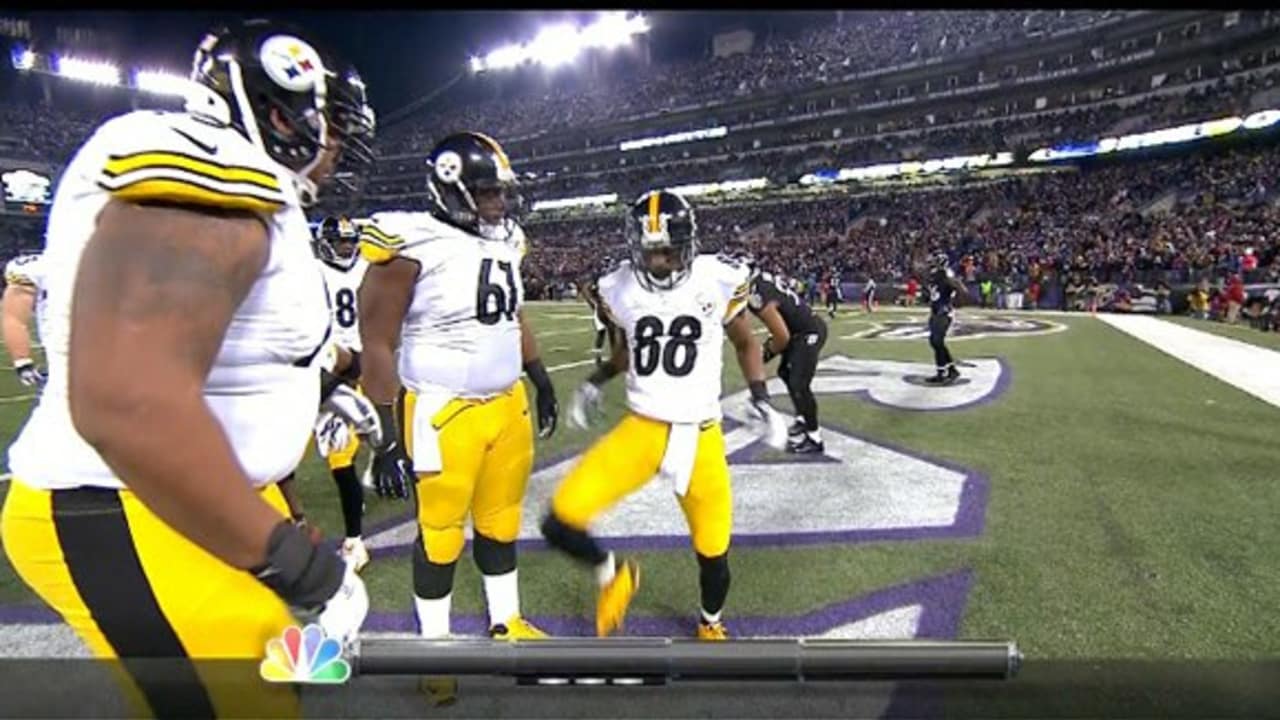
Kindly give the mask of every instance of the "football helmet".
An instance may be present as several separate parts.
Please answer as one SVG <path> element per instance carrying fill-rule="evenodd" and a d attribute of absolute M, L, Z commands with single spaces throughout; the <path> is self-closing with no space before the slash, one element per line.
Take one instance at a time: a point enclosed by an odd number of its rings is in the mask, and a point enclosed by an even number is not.
<path fill-rule="evenodd" d="M 330 137 L 338 137 L 354 157 L 369 156 L 375 118 L 365 99 L 363 84 L 352 67 L 330 52 L 323 52 L 315 41 L 293 26 L 256 18 L 231 27 L 221 27 L 205 35 L 194 54 L 191 78 L 200 92 L 193 92 L 187 102 L 187 112 L 236 129 L 292 174 L 304 205 L 314 204 L 318 188 L 308 174 L 320 165 Z"/>
<path fill-rule="evenodd" d="M 504 241 L 511 238 L 523 207 L 516 175 L 505 152 L 495 140 L 478 132 L 463 132 L 451 135 L 438 142 L 429 155 L 428 189 L 432 214 L 441 220 L 472 234 L 489 239 Z"/>
<path fill-rule="evenodd" d="M 696 217 L 692 206 L 681 196 L 668 190 L 652 190 L 644 194 L 633 203 L 626 217 L 625 234 L 629 248 L 633 272 L 642 286 L 650 290 L 672 289 L 682 283 L 689 275 L 698 252 Z"/>
<path fill-rule="evenodd" d="M 342 216 L 329 216 L 322 220 L 313 237 L 313 250 L 317 258 L 338 269 L 347 270 L 354 266 L 359 256 L 357 250 L 359 232 L 349 218 Z"/>

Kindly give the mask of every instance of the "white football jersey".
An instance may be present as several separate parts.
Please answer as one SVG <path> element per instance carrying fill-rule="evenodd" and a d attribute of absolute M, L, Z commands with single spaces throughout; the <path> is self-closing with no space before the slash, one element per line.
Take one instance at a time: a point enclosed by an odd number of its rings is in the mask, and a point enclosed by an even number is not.
<path fill-rule="evenodd" d="M 327 287 L 329 304 L 332 320 L 332 340 L 338 347 L 359 352 L 362 348 L 360 339 L 357 301 L 359 288 L 369 264 L 364 258 L 360 257 L 350 269 L 345 270 L 321 262 Z"/>
<path fill-rule="evenodd" d="M 113 118 L 98 128 L 72 159 L 59 180 L 51 208 L 43 258 L 45 301 L 42 330 L 48 364 L 48 381 L 29 420 L 9 450 L 10 467 L 16 479 L 41 488 L 88 486 L 120 488 L 123 483 L 72 427 L 67 394 L 68 346 L 73 284 L 82 253 L 95 228 L 97 214 L 112 197 L 127 201 L 157 200 L 188 205 L 260 212 L 269 226 L 269 254 L 264 269 L 234 314 L 205 384 L 204 399 L 225 432 L 240 464 L 256 486 L 279 480 L 294 469 L 303 456 L 319 403 L 318 365 L 330 334 L 323 275 L 311 252 L 310 231 L 289 173 L 233 129 L 204 122 L 184 113 L 137 111 Z"/>
<path fill-rule="evenodd" d="M 746 307 L 749 294 L 749 271 L 745 265 L 736 265 L 712 255 L 699 255 L 694 261 L 689 277 L 671 290 L 648 290 L 640 284 L 628 260 L 599 281 L 600 296 L 613 321 L 626 332 L 630 356 L 627 378 L 627 402 L 630 409 L 640 415 L 667 422 L 690 423 L 721 419 L 720 404 L 724 326 Z"/>
<path fill-rule="evenodd" d="M 525 297 L 520 268 L 525 246 L 524 233 L 517 227 L 509 239 L 484 239 L 443 222 L 426 212 L 380 212 L 361 227 L 361 250 L 372 263 L 385 262 L 398 255 L 418 262 L 419 268 L 409 307 L 402 325 L 398 367 L 402 384 L 418 393 L 446 393 L 454 397 L 487 398 L 508 390 L 522 375 L 521 331 L 517 314 Z"/>
<path fill-rule="evenodd" d="M 43 290 L 43 269 L 42 254 L 24 254 L 14 258 L 7 263 L 4 270 L 6 285 L 21 285 L 33 288 L 36 295 L 36 300 L 34 309 L 37 326 L 37 335 L 42 339 L 45 335 L 43 324 L 46 313 L 42 310 L 45 302 L 45 294 Z"/>

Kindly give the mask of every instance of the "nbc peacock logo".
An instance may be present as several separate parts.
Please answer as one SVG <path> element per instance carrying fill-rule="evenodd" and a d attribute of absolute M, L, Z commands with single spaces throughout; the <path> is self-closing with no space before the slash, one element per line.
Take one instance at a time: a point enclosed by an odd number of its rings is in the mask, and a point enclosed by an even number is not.
<path fill-rule="evenodd" d="M 280 638 L 273 638 L 267 642 L 265 659 L 260 663 L 260 676 L 268 682 L 288 683 L 340 684 L 347 681 L 351 674 L 351 666 L 341 655 L 341 645 L 337 640 L 325 637 L 322 627 L 311 623 L 303 629 L 293 626 L 287 628 Z"/>

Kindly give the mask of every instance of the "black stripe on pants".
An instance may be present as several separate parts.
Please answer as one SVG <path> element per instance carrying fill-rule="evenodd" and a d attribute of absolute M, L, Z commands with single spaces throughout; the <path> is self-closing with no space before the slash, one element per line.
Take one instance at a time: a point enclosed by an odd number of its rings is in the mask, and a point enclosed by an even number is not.
<path fill-rule="evenodd" d="M 78 592 L 97 625 L 145 697 L 155 717 L 216 717 L 213 704 L 174 630 L 160 608 L 139 559 L 120 497 L 115 489 L 80 488 L 52 491 L 52 518 L 65 563 Z M 148 662 L 158 658 L 167 659 L 164 663 Z"/>

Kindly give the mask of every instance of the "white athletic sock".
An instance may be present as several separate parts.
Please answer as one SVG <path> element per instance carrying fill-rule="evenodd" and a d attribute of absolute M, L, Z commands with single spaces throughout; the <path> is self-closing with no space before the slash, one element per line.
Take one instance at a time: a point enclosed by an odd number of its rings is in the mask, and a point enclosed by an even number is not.
<path fill-rule="evenodd" d="M 426 599 L 415 596 L 415 611 L 419 624 L 419 634 L 425 638 L 440 638 L 450 636 L 451 593 L 441 598 L 435 599 Z"/>
<path fill-rule="evenodd" d="M 816 429 L 812 431 L 806 431 L 809 438 L 816 442 L 822 442 L 821 432 L 820 429 Z"/>
<path fill-rule="evenodd" d="M 490 626 L 507 623 L 511 618 L 519 614 L 519 603 L 517 570 L 513 570 L 501 575 L 483 575 L 483 582 L 490 620 Z"/>
<path fill-rule="evenodd" d="M 595 573 L 598 585 L 603 588 L 613 581 L 616 570 L 616 564 L 614 554 L 610 551 L 605 560 L 595 567 Z"/>
<path fill-rule="evenodd" d="M 701 617 L 703 622 L 709 625 L 713 625 L 720 622 L 721 615 L 722 611 L 719 611 L 713 614 L 709 613 L 704 609 L 700 609 Z"/>

